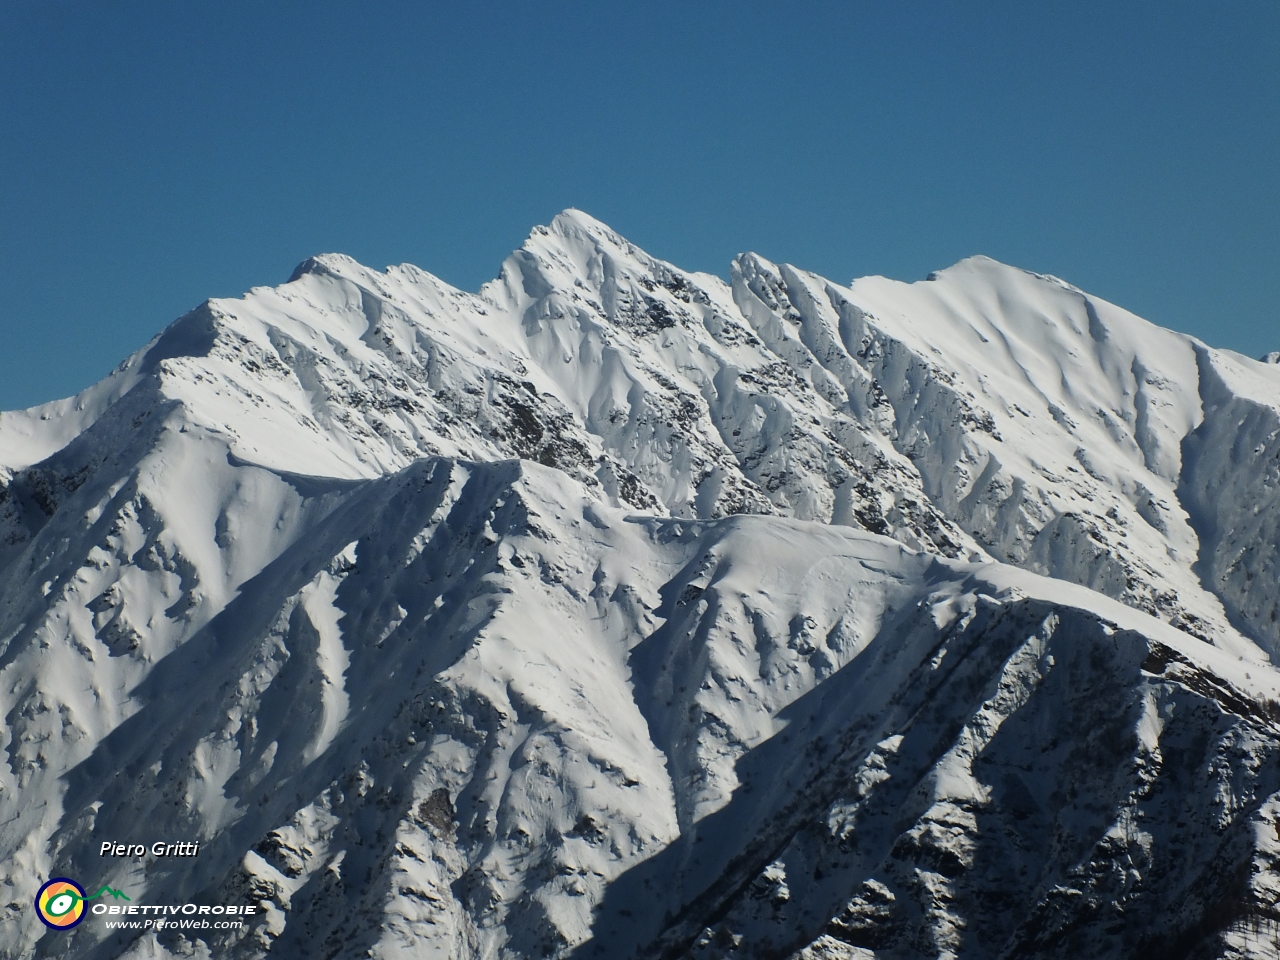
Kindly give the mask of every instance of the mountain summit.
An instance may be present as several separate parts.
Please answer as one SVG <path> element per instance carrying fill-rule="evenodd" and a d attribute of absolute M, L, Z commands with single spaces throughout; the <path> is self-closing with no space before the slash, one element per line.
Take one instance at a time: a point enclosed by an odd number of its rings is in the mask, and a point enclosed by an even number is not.
<path fill-rule="evenodd" d="M 1280 791 L 1280 594 L 1280 370 L 1161 328 L 1061 281 L 975 256 L 912 285 L 870 276 L 845 285 L 747 253 L 733 260 L 729 283 L 655 259 L 588 215 L 570 209 L 537 229 L 476 295 L 406 264 L 377 272 L 334 253 L 305 260 L 284 285 L 200 305 L 80 396 L 0 416 L 0 877 L 9 893 L 0 954 L 16 957 L 822 958 L 1276 956 Z M 51 876 L 126 890 L 136 903 L 255 903 L 243 926 L 206 930 L 109 927 L 97 913 L 72 930 L 46 930 L 29 905 Z M 103 858 L 106 842 L 200 842 L 198 858 Z"/>

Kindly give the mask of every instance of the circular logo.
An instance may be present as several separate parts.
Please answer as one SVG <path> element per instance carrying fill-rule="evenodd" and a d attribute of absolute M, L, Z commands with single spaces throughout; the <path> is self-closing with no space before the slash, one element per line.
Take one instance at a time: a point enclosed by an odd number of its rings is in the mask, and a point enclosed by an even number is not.
<path fill-rule="evenodd" d="M 40 919 L 49 927 L 55 929 L 66 929 L 76 926 L 84 917 L 86 892 L 76 881 L 65 878 L 54 878 L 45 883 L 40 889 L 35 899 L 35 906 Z"/>

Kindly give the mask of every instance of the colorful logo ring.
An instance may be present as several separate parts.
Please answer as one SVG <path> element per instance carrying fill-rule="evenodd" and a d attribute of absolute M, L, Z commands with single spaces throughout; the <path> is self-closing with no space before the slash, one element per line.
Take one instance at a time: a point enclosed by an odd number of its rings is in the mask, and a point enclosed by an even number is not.
<path fill-rule="evenodd" d="M 86 892 L 79 884 L 69 878 L 54 878 L 42 885 L 35 899 L 35 906 L 38 914 L 43 923 L 50 928 L 64 930 L 75 926 L 84 918 L 85 910 Z"/>

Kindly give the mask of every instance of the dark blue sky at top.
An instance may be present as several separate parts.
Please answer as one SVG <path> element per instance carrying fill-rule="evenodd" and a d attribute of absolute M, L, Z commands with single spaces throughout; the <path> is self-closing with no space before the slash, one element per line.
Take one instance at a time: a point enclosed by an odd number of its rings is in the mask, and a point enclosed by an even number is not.
<path fill-rule="evenodd" d="M 476 290 L 536 225 L 569 205 L 588 211 L 649 251 L 682 267 L 726 274 L 731 256 L 746 249 L 845 281 L 873 272 L 911 281 L 975 252 L 1063 278 L 1155 321 L 1252 355 L 1280 346 L 1280 4 L 1273 0 L 1195 2 L 663 3 L 360 3 L 227 0 L 211 3 L 0 0 L 0 410 L 33 404 L 81 390 L 199 301 L 285 280 L 295 263 L 318 252 L 343 251 L 374 267 L 408 260 L 465 289 Z"/>

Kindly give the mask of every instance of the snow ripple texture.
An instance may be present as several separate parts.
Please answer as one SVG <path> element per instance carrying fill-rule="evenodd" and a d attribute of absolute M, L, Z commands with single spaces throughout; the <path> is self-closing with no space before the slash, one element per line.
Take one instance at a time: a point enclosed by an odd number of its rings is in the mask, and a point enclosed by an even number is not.
<path fill-rule="evenodd" d="M 974 257 L 914 285 L 867 277 L 846 286 L 747 253 L 732 263 L 729 283 L 654 259 L 582 212 L 567 211 L 534 233 L 478 294 L 463 293 L 408 264 L 378 273 L 336 254 L 305 261 L 287 284 L 201 305 L 79 397 L 0 416 L 0 861 L 3 957 L 755 958 L 1274 957 L 1280 955 L 1280 643 L 1276 559 L 1280 513 L 1280 370 L 1160 328 L 1060 281 Z M 240 931 L 117 932 L 91 920 L 68 932 L 45 931 L 29 906 L 42 879 L 60 875 L 128 890 L 135 902 L 255 902 L 261 909 Z M 104 841 L 200 840 L 195 860 L 98 857 Z"/>

